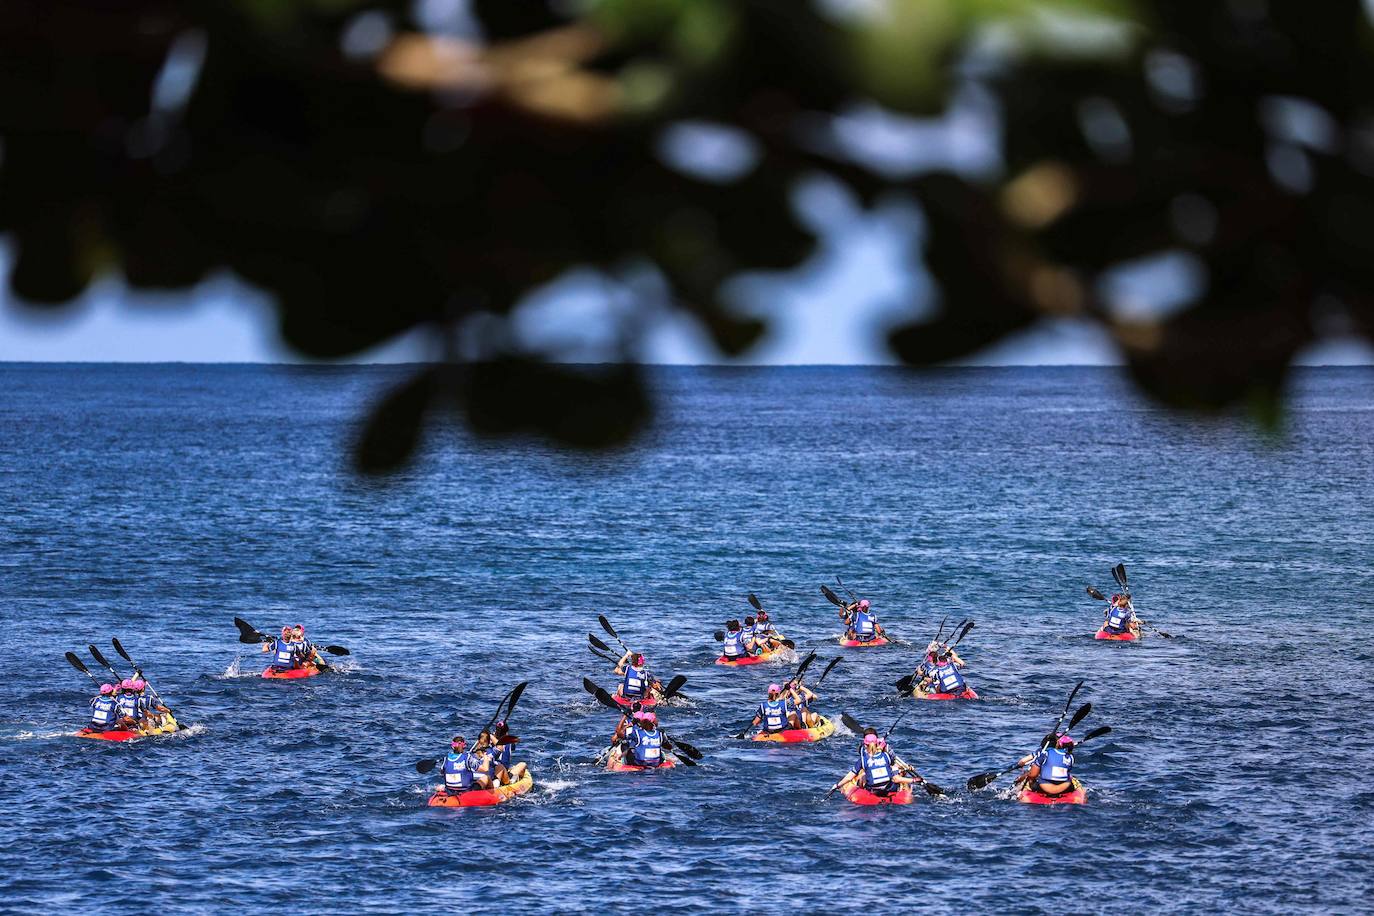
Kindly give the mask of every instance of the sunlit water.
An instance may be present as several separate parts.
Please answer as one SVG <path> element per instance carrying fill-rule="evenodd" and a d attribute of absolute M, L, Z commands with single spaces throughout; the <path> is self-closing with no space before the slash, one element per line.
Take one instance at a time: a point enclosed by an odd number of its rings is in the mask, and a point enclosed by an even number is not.
<path fill-rule="evenodd" d="M 1075 912 L 1163 907 L 1188 911 L 1366 910 L 1374 896 L 1370 613 L 1374 579 L 1374 372 L 1328 369 L 1299 377 L 1282 439 L 1268 440 L 1243 421 L 1185 422 L 1137 399 L 1112 370 L 960 370 L 920 377 L 873 369 L 663 370 L 652 377 L 661 412 L 655 429 L 624 455 L 579 458 L 531 443 L 487 444 L 440 432 L 416 467 L 388 484 L 354 479 L 344 456 L 363 403 L 399 377 L 394 369 L 0 367 L 0 596 L 4 818 L 0 823 L 0 909 L 129 912 L 277 907 L 389 912 L 446 906 L 536 911 L 834 910 Z M 1051 810 L 1016 804 L 1004 779 L 990 792 L 869 810 L 823 795 L 855 754 L 847 731 L 817 746 L 762 747 L 728 739 L 788 663 L 734 671 L 714 666 L 713 632 L 753 589 L 801 646 L 845 658 L 821 689 L 824 709 L 888 727 L 905 757 L 946 788 L 1012 762 L 1046 731 L 1075 681 L 1111 736 L 1079 754 L 1089 805 Z M 699 769 L 607 775 L 592 764 L 616 720 L 580 689 L 584 674 L 610 685 L 607 667 L 585 649 L 600 611 L 664 674 L 686 673 L 688 700 L 665 711 L 666 724 L 707 754 Z M 492 810 L 428 810 L 414 760 L 441 752 L 454 731 L 475 732 L 513 683 L 532 682 L 512 722 L 538 781 L 530 796 Z M 979 622 L 961 648 L 982 703 L 916 703 L 891 688 L 915 663 L 912 649 L 838 649 L 836 618 L 816 587 L 838 575 L 873 599 L 891 633 L 922 643 L 946 614 Z M 191 731 L 126 747 L 74 740 L 91 687 L 61 656 L 118 634 Z M 265 629 L 302 621 L 313 637 L 353 649 L 338 675 L 289 684 L 261 680 L 262 656 L 235 641 L 235 614 Z M 1179 638 L 1116 646 L 1090 640 L 1098 618 L 1083 585 L 1109 589 L 1113 563 L 1126 562 L 1140 611 Z"/>

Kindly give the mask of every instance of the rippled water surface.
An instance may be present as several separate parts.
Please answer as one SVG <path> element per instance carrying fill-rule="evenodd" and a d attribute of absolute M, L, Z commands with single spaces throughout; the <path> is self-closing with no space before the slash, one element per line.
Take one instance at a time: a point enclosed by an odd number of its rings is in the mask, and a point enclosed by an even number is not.
<path fill-rule="evenodd" d="M 0 910 L 199 911 L 228 907 L 391 912 L 477 906 L 527 911 L 912 910 L 931 902 L 953 911 L 1367 911 L 1374 894 L 1374 715 L 1370 711 L 1374 523 L 1374 373 L 1364 369 L 1308 371 L 1297 378 L 1283 437 L 1268 440 L 1243 421 L 1185 422 L 1137 399 L 1113 370 L 956 370 L 925 376 L 862 369 L 658 370 L 651 379 L 661 408 L 655 429 L 624 455 L 576 458 L 533 443 L 493 444 L 440 432 L 412 470 L 386 484 L 349 475 L 344 456 L 363 402 L 400 378 L 396 369 L 0 366 L 0 674 L 5 686 L 0 738 L 6 817 L 0 821 Z M 1079 754 L 1089 805 L 1051 809 L 1016 804 L 1006 789 L 869 810 L 823 795 L 855 753 L 846 730 L 816 746 L 766 747 L 729 740 L 785 663 L 735 671 L 715 667 L 711 631 L 743 612 L 752 589 L 801 647 L 845 658 L 822 687 L 823 707 L 894 731 L 898 750 L 942 786 L 1009 764 L 1045 732 L 1076 680 L 1112 735 Z M 702 767 L 641 775 L 605 774 L 592 763 L 616 721 L 579 687 L 584 674 L 610 684 L 608 668 L 585 648 L 604 612 L 659 673 L 686 673 L 688 699 L 664 711 L 666 725 L 706 753 Z M 475 732 L 513 683 L 532 682 L 512 722 L 538 781 L 531 795 L 493 810 L 428 810 L 415 759 L 441 752 L 453 731 Z M 816 587 L 838 575 L 872 599 L 892 634 L 923 643 L 946 614 L 978 620 L 961 649 L 982 703 L 916 703 L 891 688 L 916 660 L 911 648 L 839 649 L 836 619 Z M 191 729 L 175 737 L 121 746 L 74 740 L 91 686 L 61 655 L 118 635 Z M 293 684 L 261 680 L 262 656 L 235 641 L 235 614 L 264 629 L 302 621 L 313 637 L 353 649 L 340 674 Z M 1178 638 L 1115 646 L 1090 639 L 1098 617 L 1083 585 L 1109 589 L 1113 563 L 1126 562 L 1139 610 Z"/>

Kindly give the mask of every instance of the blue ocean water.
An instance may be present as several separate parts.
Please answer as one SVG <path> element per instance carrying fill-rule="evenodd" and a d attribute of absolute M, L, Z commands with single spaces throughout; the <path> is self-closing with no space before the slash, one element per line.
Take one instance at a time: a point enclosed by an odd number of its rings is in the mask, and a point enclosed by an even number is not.
<path fill-rule="evenodd" d="M 656 369 L 651 378 L 660 410 L 654 428 L 625 453 L 587 458 L 532 442 L 492 443 L 438 430 L 413 468 L 386 483 L 352 477 L 345 456 L 364 403 L 402 377 L 396 368 L 0 365 L 0 677 L 6 685 L 0 735 L 6 817 L 0 820 L 0 911 L 186 912 L 270 907 L 385 912 L 477 906 L 522 912 L 948 909 L 975 911 L 1365 912 L 1374 898 L 1370 595 L 1374 590 L 1374 371 L 1311 369 L 1296 375 L 1282 435 L 1269 438 L 1243 420 L 1184 420 L 1139 399 L 1115 370 Z M 747 612 L 752 589 L 801 648 L 844 659 L 823 686 L 821 708 L 885 728 L 902 715 L 895 746 L 933 781 L 952 788 L 1035 747 L 1077 680 L 1111 735 L 1078 756 L 1090 804 L 1050 809 L 1016 804 L 1005 779 L 984 793 L 868 810 L 824 794 L 855 755 L 849 732 L 814 746 L 765 747 L 731 740 L 784 662 L 735 671 L 714 666 L 713 629 Z M 610 687 L 609 671 L 585 646 L 603 612 L 660 674 L 686 673 L 688 699 L 663 711 L 665 726 L 706 752 L 702 767 L 639 775 L 604 773 L 592 764 L 616 720 L 579 687 L 585 674 Z M 442 752 L 452 732 L 474 733 L 511 685 L 531 681 L 512 723 L 538 782 L 530 796 L 492 810 L 430 810 L 414 760 Z M 981 703 L 916 703 L 891 687 L 916 662 L 913 648 L 840 649 L 836 617 L 817 589 L 838 574 L 872 600 L 891 633 L 921 645 L 946 614 L 979 624 L 960 648 Z M 122 746 L 74 740 L 91 686 L 61 656 L 118 635 L 190 729 L 175 737 Z M 301 621 L 313 638 L 351 648 L 340 674 L 291 684 L 261 680 L 262 656 L 235 641 L 234 615 L 267 629 Z M 1177 637 L 1121 646 L 1091 640 L 1099 617 L 1083 586 L 1111 590 L 1110 565 L 1125 562 L 1141 614 Z"/>

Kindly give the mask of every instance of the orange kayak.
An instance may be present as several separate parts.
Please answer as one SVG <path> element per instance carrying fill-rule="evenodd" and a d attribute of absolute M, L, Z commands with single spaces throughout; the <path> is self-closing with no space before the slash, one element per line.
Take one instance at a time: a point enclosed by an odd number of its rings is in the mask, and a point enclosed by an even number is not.
<path fill-rule="evenodd" d="M 889 804 L 902 805 L 911 804 L 914 800 L 914 794 L 910 787 L 904 787 L 898 791 L 887 795 L 879 795 L 852 783 L 843 792 L 844 796 L 853 803 L 859 805 L 878 805 Z"/>
<path fill-rule="evenodd" d="M 261 676 L 266 679 L 298 679 L 316 676 L 321 673 L 321 669 L 313 664 L 309 664 L 299 668 L 287 669 L 278 669 L 274 666 L 270 666 L 263 671 Z"/>
<path fill-rule="evenodd" d="M 441 787 L 429 798 L 428 807 L 459 807 L 490 806 L 500 804 L 529 791 L 533 784 L 532 775 L 527 772 L 521 779 L 509 785 L 488 789 L 476 789 L 453 793 L 448 792 Z"/>
<path fill-rule="evenodd" d="M 617 772 L 636 772 L 654 769 L 664 769 L 673 768 L 677 765 L 672 758 L 665 755 L 661 764 L 656 767 L 651 767 L 628 764 L 621 761 L 614 757 L 609 760 L 606 767 L 606 771 Z"/>

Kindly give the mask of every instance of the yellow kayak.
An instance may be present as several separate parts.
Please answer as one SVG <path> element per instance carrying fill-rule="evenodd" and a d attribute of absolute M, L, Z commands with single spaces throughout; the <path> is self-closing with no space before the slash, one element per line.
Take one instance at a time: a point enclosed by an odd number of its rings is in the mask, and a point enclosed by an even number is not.
<path fill-rule="evenodd" d="M 751 740 L 788 743 L 815 742 L 830 736 L 835 730 L 834 723 L 822 717 L 821 724 L 810 728 L 798 729 L 789 729 L 776 732 L 761 731 L 755 734 Z"/>

